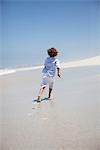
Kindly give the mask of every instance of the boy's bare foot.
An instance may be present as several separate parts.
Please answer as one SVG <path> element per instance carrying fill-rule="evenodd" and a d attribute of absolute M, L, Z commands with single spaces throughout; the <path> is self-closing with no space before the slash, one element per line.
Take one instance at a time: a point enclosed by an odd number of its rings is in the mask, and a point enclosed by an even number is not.
<path fill-rule="evenodd" d="M 48 97 L 48 100 L 53 100 L 53 97 Z"/>
<path fill-rule="evenodd" d="M 40 96 L 38 96 L 37 101 L 37 102 L 41 102 Z"/>

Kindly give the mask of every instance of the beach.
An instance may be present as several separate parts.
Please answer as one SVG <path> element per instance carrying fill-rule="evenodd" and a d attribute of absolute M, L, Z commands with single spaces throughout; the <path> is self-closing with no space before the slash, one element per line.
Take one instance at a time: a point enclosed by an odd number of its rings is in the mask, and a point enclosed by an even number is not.
<path fill-rule="evenodd" d="M 6 74 L 0 77 L 0 87 L 2 91 L 0 94 L 0 126 L 1 150 L 99 150 L 100 148 L 100 102 L 100 66 L 91 66 L 89 67 L 84 67 L 70 68 L 62 69 L 62 75 L 61 79 L 55 77 L 55 82 L 53 94 L 53 100 L 46 101 L 46 99 L 40 103 L 33 102 L 37 97 L 38 92 L 41 79 L 41 67 L 40 69 L 24 71 L 15 72 L 11 74 Z M 48 88 L 44 93 L 43 98 L 47 97 Z"/>
<path fill-rule="evenodd" d="M 98 0 L 48 0 L 1 0 L 0 3 L 0 67 L 0 150 L 100 150 L 100 1 Z M 48 100 L 48 85 L 40 103 L 36 101 L 40 87 L 42 76 L 42 70 L 45 65 L 48 75 L 52 74 L 57 67 L 61 68 L 61 79 L 58 68 L 58 76 L 55 77 L 54 87 L 52 93 L 52 100 Z M 55 60 L 49 62 L 47 57 L 57 56 Z M 55 55 L 53 54 L 51 50 L 55 50 Z"/>

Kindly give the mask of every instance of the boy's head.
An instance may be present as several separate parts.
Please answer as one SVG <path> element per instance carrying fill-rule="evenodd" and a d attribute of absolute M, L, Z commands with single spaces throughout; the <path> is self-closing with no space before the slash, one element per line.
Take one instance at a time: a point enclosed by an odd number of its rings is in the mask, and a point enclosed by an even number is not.
<path fill-rule="evenodd" d="M 47 50 L 49 56 L 52 57 L 53 57 L 57 56 L 58 52 L 55 48 L 51 48 Z"/>

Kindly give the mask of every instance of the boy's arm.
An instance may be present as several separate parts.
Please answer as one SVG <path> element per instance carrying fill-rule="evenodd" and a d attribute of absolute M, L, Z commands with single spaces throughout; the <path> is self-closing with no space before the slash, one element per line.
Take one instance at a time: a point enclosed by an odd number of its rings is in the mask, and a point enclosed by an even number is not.
<path fill-rule="evenodd" d="M 60 68 L 57 67 L 57 76 L 60 77 L 61 77 L 60 72 Z"/>
<path fill-rule="evenodd" d="M 57 76 L 60 77 L 61 77 L 60 72 L 60 63 L 58 59 L 56 59 L 56 62 L 55 62 L 57 70 Z"/>

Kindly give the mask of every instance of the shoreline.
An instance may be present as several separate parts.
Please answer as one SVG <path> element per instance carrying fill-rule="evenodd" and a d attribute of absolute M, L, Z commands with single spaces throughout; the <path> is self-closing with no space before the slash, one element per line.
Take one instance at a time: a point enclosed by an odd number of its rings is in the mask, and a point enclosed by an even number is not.
<path fill-rule="evenodd" d="M 76 61 L 65 62 L 61 63 L 61 68 L 64 69 L 69 68 L 82 67 L 97 66 L 95 67 L 100 66 L 100 56 L 95 56 L 97 57 L 88 58 Z M 28 71 L 35 70 L 43 68 L 43 65 L 38 65 L 38 66 L 20 67 L 13 69 L 14 68 L 10 69 L 5 68 L 7 69 L 0 69 L 0 76 L 6 75 L 22 71 Z"/>

